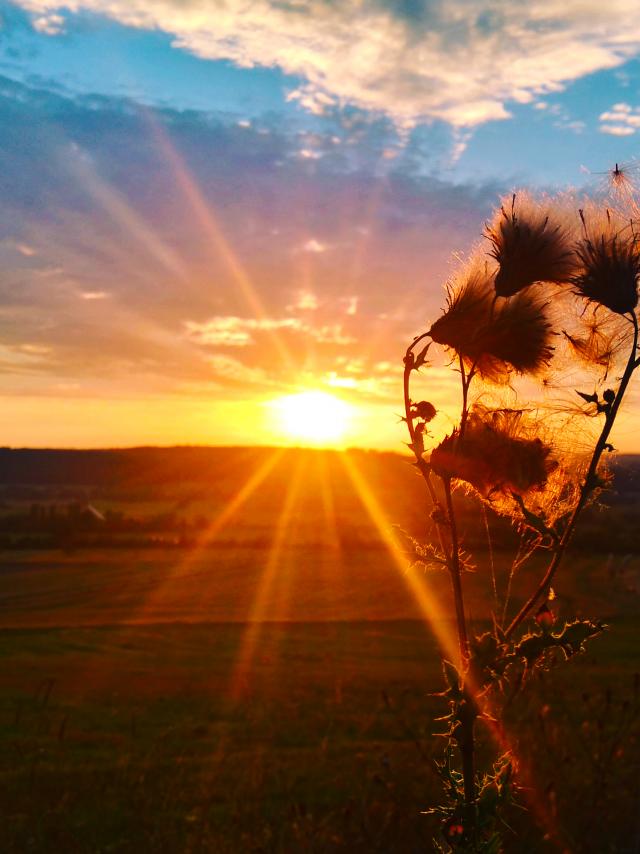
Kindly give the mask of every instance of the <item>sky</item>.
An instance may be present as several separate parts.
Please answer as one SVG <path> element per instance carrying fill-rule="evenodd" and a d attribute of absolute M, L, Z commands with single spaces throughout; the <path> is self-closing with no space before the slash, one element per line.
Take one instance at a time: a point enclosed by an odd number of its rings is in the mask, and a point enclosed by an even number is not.
<path fill-rule="evenodd" d="M 475 244 L 500 197 L 514 189 L 596 191 L 615 161 L 635 168 L 640 130 L 640 11 L 635 0 L 504 2 L 396 0 L 82 0 L 0 0 L 0 445 L 100 447 L 148 444 L 278 444 L 289 441 L 273 401 L 311 389 L 334 394 L 352 408 L 343 444 L 401 449 L 401 358 L 407 344 L 443 306 L 443 286 L 460 258 Z M 617 436 L 620 449 L 640 451 L 640 398 L 632 398 Z M 442 370 L 430 375 L 431 392 L 446 400 L 452 386 Z"/>

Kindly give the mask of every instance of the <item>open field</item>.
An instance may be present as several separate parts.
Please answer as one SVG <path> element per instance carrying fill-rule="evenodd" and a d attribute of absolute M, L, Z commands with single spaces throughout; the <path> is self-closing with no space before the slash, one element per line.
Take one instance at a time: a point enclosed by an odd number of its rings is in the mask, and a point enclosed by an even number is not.
<path fill-rule="evenodd" d="M 438 790 L 430 763 L 440 747 L 433 718 L 445 711 L 434 694 L 441 686 L 435 640 L 429 628 L 419 621 L 403 575 L 383 551 L 342 562 L 296 548 L 281 556 L 281 565 L 299 568 L 285 598 L 278 587 L 263 601 L 263 619 L 296 615 L 301 622 L 246 623 L 268 553 L 209 549 L 183 568 L 174 553 L 7 554 L 0 579 L 3 630 L 0 636 L 0 712 L 2 768 L 0 790 L 6 851 L 371 851 L 429 851 L 433 821 L 419 813 Z M 508 726 L 542 803 L 528 806 L 533 812 L 517 815 L 512 851 L 557 851 L 540 837 L 555 829 L 567 851 L 633 851 L 622 842 L 638 835 L 634 821 L 640 731 L 636 613 L 637 596 L 629 591 L 637 562 L 616 558 L 620 573 L 608 571 L 601 560 L 580 558 L 578 572 L 560 599 L 567 613 L 584 610 L 610 621 L 613 629 L 571 664 L 568 684 L 554 673 L 534 685 L 513 705 Z M 612 827 L 590 826 L 578 804 L 586 800 L 615 819 Z M 432 594 L 445 599 L 447 586 L 433 581 Z M 596 729 L 589 730 L 588 703 L 596 709 Z"/>
<path fill-rule="evenodd" d="M 406 622 L 267 625 L 260 630 L 260 643 L 250 664 L 237 669 L 248 628 L 235 624 L 168 625 L 4 631 L 1 636 L 2 666 L 0 705 L 2 773 L 0 779 L 4 851 L 361 851 L 408 852 L 429 851 L 433 820 L 419 814 L 438 792 L 430 761 L 439 749 L 431 719 L 443 710 L 439 699 L 428 696 L 441 686 L 432 640 L 421 624 Z M 633 851 L 637 840 L 636 817 L 639 716 L 635 623 L 626 619 L 571 667 L 568 683 L 552 674 L 539 682 L 512 707 L 507 728 L 527 770 L 529 813 L 515 814 L 511 851 L 606 851 Z M 542 842 L 543 833 L 556 834 L 555 841 Z"/>
<path fill-rule="evenodd" d="M 438 571 L 409 570 L 391 523 L 396 505 L 384 469 L 361 466 L 371 494 L 363 496 L 334 473 L 332 503 L 309 474 L 295 504 L 287 505 L 286 473 L 225 516 L 225 507 L 242 486 L 217 479 L 215 494 L 201 495 L 191 513 L 208 517 L 191 546 L 98 547 L 75 540 L 65 549 L 3 550 L 0 565 L 0 846 L 2 852 L 390 852 L 430 852 L 435 820 L 420 813 L 439 792 L 432 765 L 442 746 L 434 719 L 443 713 L 437 642 L 445 643 L 452 627 L 440 617 L 449 600 L 448 580 Z M 607 621 L 612 628 L 564 668 L 535 679 L 510 705 L 505 736 L 521 763 L 524 809 L 512 812 L 508 852 L 636 852 L 640 843 L 638 769 L 640 762 L 640 660 L 637 623 L 640 556 L 614 549 L 574 552 L 557 587 L 559 618 L 585 615 Z M 138 499 L 107 496 L 93 485 L 90 498 L 102 514 L 118 499 L 128 516 L 163 518 L 188 486 L 167 484 L 153 502 L 138 483 Z M 469 612 L 486 616 L 491 608 L 490 560 L 486 554 L 475 572 L 466 576 Z M 493 560 L 499 594 L 507 588 L 507 552 L 496 547 Z M 535 563 L 515 578 L 511 610 L 541 566 Z M 410 492 L 397 501 L 398 517 L 407 528 L 417 524 Z M 50 482 L 39 494 L 43 503 L 55 500 Z"/>

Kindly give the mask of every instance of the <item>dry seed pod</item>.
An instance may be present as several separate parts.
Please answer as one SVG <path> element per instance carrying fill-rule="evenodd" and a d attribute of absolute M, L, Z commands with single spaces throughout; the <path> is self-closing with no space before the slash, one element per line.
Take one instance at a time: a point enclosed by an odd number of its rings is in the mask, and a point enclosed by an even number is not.
<path fill-rule="evenodd" d="M 530 438 L 521 428 L 522 411 L 515 410 L 485 410 L 478 407 L 470 415 L 462 435 L 457 428 L 432 451 L 430 463 L 435 473 L 439 476 L 461 480 L 469 484 L 485 497 L 497 492 L 523 495 L 532 490 L 544 488 L 549 474 L 555 470 L 557 464 L 550 456 L 552 450 L 538 438 Z"/>
<path fill-rule="evenodd" d="M 577 252 L 581 267 L 572 280 L 576 294 L 592 302 L 605 306 L 617 314 L 626 314 L 634 312 L 638 302 L 638 282 L 640 275 L 640 252 L 635 234 L 629 227 L 622 230 L 617 229 L 608 213 L 606 220 L 595 227 L 588 227 L 584 213 L 580 211 L 585 230 L 585 235 L 578 245 Z"/>
<path fill-rule="evenodd" d="M 507 381 L 512 370 L 520 374 L 536 374 L 548 364 L 553 352 L 551 341 L 553 333 L 547 318 L 545 302 L 533 294 L 521 293 L 508 300 L 496 301 L 490 274 L 476 265 L 449 288 L 446 308 L 442 316 L 434 324 L 428 332 L 434 341 L 453 350 L 463 358 L 468 369 L 472 367 L 486 380 L 502 383 Z"/>
<path fill-rule="evenodd" d="M 527 287 L 538 282 L 547 282 L 561 284 L 569 281 L 575 272 L 576 258 L 568 231 L 561 222 L 558 215 L 549 213 L 525 196 L 519 198 L 516 212 L 516 195 L 513 194 L 510 213 L 502 206 L 485 232 L 492 245 L 490 253 L 499 264 L 494 283 L 496 295 L 503 297 L 512 296 Z"/>

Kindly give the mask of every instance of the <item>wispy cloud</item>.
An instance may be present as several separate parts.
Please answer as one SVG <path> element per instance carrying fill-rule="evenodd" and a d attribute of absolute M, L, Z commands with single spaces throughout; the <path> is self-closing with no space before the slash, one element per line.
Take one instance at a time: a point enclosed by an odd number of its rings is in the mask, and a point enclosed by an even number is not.
<path fill-rule="evenodd" d="M 317 343 L 344 345 L 355 344 L 357 339 L 345 333 L 341 324 L 332 324 L 314 325 L 296 318 L 245 318 L 234 316 L 211 317 L 204 322 L 184 321 L 187 336 L 201 345 L 219 347 L 246 347 L 257 343 L 256 333 L 285 332 L 306 336 Z M 309 306 L 297 306 L 303 310 Z"/>
<path fill-rule="evenodd" d="M 464 0 L 400 3 L 389 0 L 300 0 L 294 4 L 273 0 L 254 0 L 249 9 L 243 0 L 230 0 L 224 4 L 208 0 L 190 4 L 180 0 L 77 0 L 18 0 L 19 5 L 32 13 L 35 26 L 53 35 L 61 29 L 60 10 L 87 11 L 110 17 L 128 26 L 161 30 L 173 36 L 175 46 L 207 59 L 227 59 L 241 66 L 277 67 L 300 79 L 300 85 L 288 96 L 318 115 L 345 103 L 391 116 L 398 125 L 409 125 L 423 119 L 441 119 L 461 128 L 509 116 L 509 103 L 529 103 L 589 73 L 616 67 L 638 52 L 640 45 L 640 24 L 636 0 L 611 0 L 607 5 L 595 0 L 561 4 L 555 0 L 533 0 L 528 4 Z M 315 156 L 314 149 L 304 148 L 306 155 Z"/>
<path fill-rule="evenodd" d="M 255 343 L 255 336 L 251 333 L 275 331 L 286 329 L 301 330 L 301 323 L 295 318 L 276 319 L 264 318 L 260 319 L 252 318 L 243 318 L 235 316 L 220 316 L 210 318 L 204 322 L 184 321 L 187 336 L 201 344 L 213 346 L 236 347 L 244 347 Z"/>

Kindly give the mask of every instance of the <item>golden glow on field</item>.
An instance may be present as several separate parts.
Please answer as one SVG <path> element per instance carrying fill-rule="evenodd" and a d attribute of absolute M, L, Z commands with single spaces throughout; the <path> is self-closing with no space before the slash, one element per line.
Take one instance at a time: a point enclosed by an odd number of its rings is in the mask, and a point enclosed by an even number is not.
<path fill-rule="evenodd" d="M 303 440 L 315 445 L 324 445 L 339 444 L 349 427 L 353 416 L 353 409 L 348 403 L 329 393 L 315 390 L 310 390 L 276 399 L 273 403 L 280 430 L 288 437 L 294 440 Z"/>

